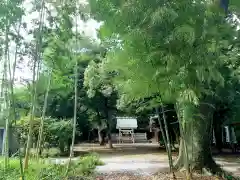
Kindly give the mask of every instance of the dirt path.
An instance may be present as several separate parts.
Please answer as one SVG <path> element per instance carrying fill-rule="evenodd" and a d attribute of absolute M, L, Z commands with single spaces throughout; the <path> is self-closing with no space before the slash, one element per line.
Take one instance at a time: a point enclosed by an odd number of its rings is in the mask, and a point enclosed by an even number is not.
<path fill-rule="evenodd" d="M 105 165 L 97 167 L 97 169 L 96 169 L 98 173 L 111 175 L 112 174 L 129 174 L 137 176 L 153 177 L 153 175 L 159 172 L 163 172 L 163 173 L 168 171 L 168 163 L 167 156 L 165 155 L 147 154 L 139 156 L 139 155 L 132 156 L 134 155 L 129 156 L 125 155 L 126 156 L 108 157 L 110 158 L 104 157 L 100 158 L 105 164 Z M 234 173 L 235 176 L 240 176 L 240 162 L 235 161 L 232 159 L 226 159 L 223 157 L 219 157 L 215 158 L 217 163 L 222 166 L 222 168 L 230 172 Z"/>
<path fill-rule="evenodd" d="M 240 177 L 240 155 L 237 155 L 239 156 L 229 158 L 227 157 L 221 156 L 219 157 L 215 157 L 215 159 L 217 163 L 218 164 L 225 170 L 229 172 L 231 172 L 236 176 Z"/>
<path fill-rule="evenodd" d="M 166 171 L 168 168 L 168 162 L 166 158 L 166 156 L 162 156 L 162 159 L 159 157 L 156 158 L 156 155 L 155 155 L 145 154 L 147 155 L 135 156 L 126 156 L 108 157 L 110 158 L 104 157 L 100 159 L 106 164 L 102 166 L 97 167 L 97 172 L 106 174 L 110 172 L 110 173 L 113 172 L 130 173 L 135 175 L 150 176 L 158 172 L 162 169 Z"/>
<path fill-rule="evenodd" d="M 127 180 L 127 179 L 131 180 L 135 179 L 139 180 L 152 179 L 158 179 L 160 178 L 155 178 L 154 174 L 161 172 L 162 173 L 166 173 L 168 170 L 168 160 L 167 155 L 164 150 L 160 150 L 158 144 L 115 144 L 113 150 L 110 150 L 104 147 L 99 147 L 99 145 L 85 145 L 87 146 L 81 145 L 81 150 L 86 152 L 95 152 L 99 154 L 101 159 L 105 164 L 105 165 L 97 167 L 96 171 L 100 174 L 104 175 L 104 179 L 109 180 L 111 179 L 116 180 L 120 179 Z M 240 156 L 219 156 L 214 158 L 218 164 L 222 166 L 222 168 L 230 172 L 234 173 L 235 176 L 240 176 Z M 173 153 L 173 156 L 176 157 L 177 153 Z M 168 177 L 164 176 L 166 179 L 170 179 Z M 204 179 L 202 176 L 200 179 Z M 164 177 L 159 179 L 165 179 Z"/>
<path fill-rule="evenodd" d="M 103 147 L 100 150 L 99 146 L 91 146 L 91 150 L 100 154 L 101 159 L 105 164 L 105 165 L 97 167 L 97 172 L 103 174 L 130 174 L 140 176 L 144 176 L 149 177 L 159 172 L 163 172 L 164 173 L 168 171 L 168 160 L 167 155 L 165 151 L 160 149 L 158 144 L 142 144 L 114 144 L 115 149 L 109 150 Z M 215 157 L 216 162 L 224 169 L 235 174 L 233 175 L 240 176 L 240 155 L 238 156 L 221 156 Z M 173 153 L 173 156 L 176 157 L 177 153 Z"/>

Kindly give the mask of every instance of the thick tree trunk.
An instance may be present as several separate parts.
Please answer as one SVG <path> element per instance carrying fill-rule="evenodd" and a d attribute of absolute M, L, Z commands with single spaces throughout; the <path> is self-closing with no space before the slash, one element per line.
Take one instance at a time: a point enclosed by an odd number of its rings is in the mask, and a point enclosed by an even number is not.
<path fill-rule="evenodd" d="M 107 131 L 108 145 L 109 148 L 113 148 L 111 134 L 111 123 L 110 125 L 111 121 L 111 116 L 109 114 L 108 102 L 108 98 L 106 96 L 105 98 L 105 111 L 106 119 Z"/>
<path fill-rule="evenodd" d="M 176 129 L 173 128 L 173 132 L 175 137 L 175 143 L 173 140 L 173 144 L 172 142 L 174 149 L 177 149 L 175 145 L 176 142 L 179 148 L 180 144 L 180 136 Z"/>
<path fill-rule="evenodd" d="M 108 147 L 112 149 L 113 147 L 112 143 L 111 132 L 109 131 L 107 132 L 108 142 Z"/>
<path fill-rule="evenodd" d="M 156 129 L 154 131 L 154 139 L 158 144 L 159 142 L 159 131 L 160 130 Z"/>
<path fill-rule="evenodd" d="M 109 121 L 108 119 L 107 126 L 107 134 L 108 144 L 108 148 L 112 148 L 111 149 L 113 148 L 112 142 L 111 131 L 111 127 L 109 123 Z"/>
<path fill-rule="evenodd" d="M 98 138 L 100 146 L 102 146 L 106 143 L 105 142 L 102 130 L 100 129 L 98 129 Z"/>
<path fill-rule="evenodd" d="M 222 129 L 221 124 L 216 124 L 214 128 L 215 137 L 216 141 L 216 147 L 219 153 L 223 152 L 222 151 L 223 144 L 222 141 Z"/>
<path fill-rule="evenodd" d="M 175 168 L 180 169 L 186 169 L 189 164 L 191 170 L 202 172 L 206 170 L 209 172 L 216 173 L 220 170 L 213 159 L 211 152 L 211 147 L 212 125 L 213 107 L 205 103 L 201 103 L 198 107 L 188 104 L 184 104 L 184 106 L 180 105 L 177 109 L 180 122 L 182 126 L 182 130 L 184 135 L 181 139 L 178 158 L 175 164 Z M 186 153 L 184 146 L 183 139 L 185 140 L 186 146 Z M 188 158 L 189 162 L 186 162 Z"/>
<path fill-rule="evenodd" d="M 65 143 L 62 141 L 59 142 L 59 147 L 61 154 L 64 154 L 65 152 Z"/>
<path fill-rule="evenodd" d="M 223 118 L 221 116 L 221 112 L 220 114 L 218 110 L 217 112 L 214 113 L 213 124 L 214 133 L 216 142 L 216 147 L 219 153 L 223 152 L 222 151 L 223 146 L 222 137 L 222 120 Z"/>

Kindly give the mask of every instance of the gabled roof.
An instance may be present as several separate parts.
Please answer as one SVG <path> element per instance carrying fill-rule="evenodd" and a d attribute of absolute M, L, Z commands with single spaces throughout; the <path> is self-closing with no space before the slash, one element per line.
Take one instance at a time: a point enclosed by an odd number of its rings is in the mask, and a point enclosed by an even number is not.
<path fill-rule="evenodd" d="M 137 120 L 136 118 L 132 117 L 117 117 L 117 123 L 116 128 L 118 129 L 122 128 L 120 129 L 136 129 L 138 127 Z"/>

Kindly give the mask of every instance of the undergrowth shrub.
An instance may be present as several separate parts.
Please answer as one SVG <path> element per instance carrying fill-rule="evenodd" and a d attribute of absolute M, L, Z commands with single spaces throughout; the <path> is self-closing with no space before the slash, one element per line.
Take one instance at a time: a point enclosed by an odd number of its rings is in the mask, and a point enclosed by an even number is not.
<path fill-rule="evenodd" d="M 81 157 L 80 158 L 78 161 L 74 162 L 73 161 L 72 167 L 70 173 L 73 174 L 81 174 L 85 176 L 90 176 L 88 175 L 93 174 L 94 171 L 96 167 L 96 166 L 100 166 L 105 164 L 100 160 L 98 155 L 94 153 L 89 155 Z"/>
<path fill-rule="evenodd" d="M 72 129 L 73 129 L 71 121 L 73 120 L 69 119 L 55 119 L 50 117 L 46 117 L 44 121 L 43 137 L 44 141 L 43 144 L 45 149 L 46 148 L 47 149 L 55 147 L 61 150 L 61 154 L 69 154 L 69 149 L 72 139 Z M 29 127 L 29 123 L 30 117 L 26 116 L 21 118 L 21 119 L 17 121 L 17 130 L 19 135 L 19 142 L 24 142 L 21 144 L 24 144 L 27 140 L 28 133 Z M 41 122 L 41 118 L 37 117 L 35 117 L 33 121 L 33 142 L 37 142 L 39 131 L 40 126 Z M 76 135 L 80 135 L 81 133 L 78 128 L 76 131 Z M 37 144 L 34 144 L 33 148 L 35 148 Z"/>
<path fill-rule="evenodd" d="M 44 148 L 41 153 L 41 157 L 44 158 L 52 157 L 53 158 L 55 157 L 56 158 L 61 156 L 62 154 L 59 148 Z M 30 153 L 29 153 L 31 158 L 32 158 L 36 157 L 37 153 L 37 149 L 32 148 L 30 149 Z M 24 149 L 21 149 L 21 155 L 24 156 Z"/>
<path fill-rule="evenodd" d="M 29 167 L 25 172 L 25 179 L 28 180 L 63 180 L 66 169 L 66 165 L 58 164 L 53 164 L 46 160 L 41 160 L 38 162 L 32 159 L 29 162 Z M 103 164 L 100 160 L 98 155 L 94 154 L 89 154 L 91 155 L 84 156 L 82 157 L 77 160 L 73 160 L 70 166 L 69 173 L 69 177 L 73 178 L 76 177 L 92 177 L 94 174 L 95 167 L 99 165 L 103 165 Z M 19 159 L 15 158 L 10 158 L 9 165 L 8 169 L 4 169 L 4 162 L 2 158 L 0 158 L 0 180 L 16 180 L 21 178 L 20 170 L 20 166 Z"/>
<path fill-rule="evenodd" d="M 43 149 L 42 153 L 42 157 L 46 158 L 49 157 L 59 157 L 61 155 L 61 151 L 57 148 L 51 148 L 47 149 Z"/>

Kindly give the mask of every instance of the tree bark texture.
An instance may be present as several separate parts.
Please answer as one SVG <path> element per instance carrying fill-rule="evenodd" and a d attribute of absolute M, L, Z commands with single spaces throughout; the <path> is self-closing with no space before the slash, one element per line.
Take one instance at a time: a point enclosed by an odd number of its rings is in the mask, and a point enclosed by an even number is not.
<path fill-rule="evenodd" d="M 214 132 L 216 141 L 216 147 L 219 153 L 223 152 L 222 151 L 223 146 L 222 137 L 222 128 L 221 124 L 215 124 L 214 128 Z"/>
<path fill-rule="evenodd" d="M 111 128 L 109 122 L 107 122 L 107 134 L 108 144 L 108 148 L 112 148 L 111 149 L 113 148 L 112 141 L 111 132 Z"/>
<path fill-rule="evenodd" d="M 218 110 L 217 112 L 214 113 L 213 124 L 214 133 L 216 142 L 216 147 L 219 153 L 223 152 L 222 151 L 223 146 L 222 137 L 222 126 L 223 122 L 222 121 L 223 117 L 221 117 L 221 111 L 220 114 Z"/>
<path fill-rule="evenodd" d="M 102 131 L 99 127 L 98 130 L 98 138 L 100 146 L 103 146 L 105 143 L 104 137 L 103 130 Z"/>
<path fill-rule="evenodd" d="M 204 102 L 197 106 L 190 104 L 185 104 L 177 105 L 177 109 L 180 123 L 183 131 L 184 137 L 182 137 L 180 141 L 179 155 L 177 160 L 175 163 L 175 168 L 180 169 L 186 169 L 188 164 L 192 170 L 201 172 L 205 170 L 212 173 L 216 173 L 219 172 L 219 168 L 213 159 L 211 151 L 211 147 L 212 125 L 212 120 L 214 108 L 205 102 Z M 185 140 L 186 146 L 186 153 L 183 145 Z M 186 162 L 188 158 L 189 162 Z"/>
<path fill-rule="evenodd" d="M 107 132 L 108 146 L 109 148 L 113 148 L 111 134 L 111 123 L 110 125 L 111 121 L 110 123 L 111 119 L 111 116 L 109 114 L 108 99 L 109 98 L 105 97 L 105 112 L 106 120 Z"/>

